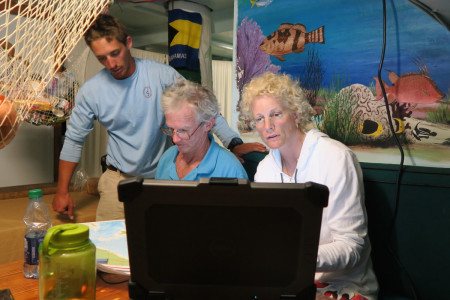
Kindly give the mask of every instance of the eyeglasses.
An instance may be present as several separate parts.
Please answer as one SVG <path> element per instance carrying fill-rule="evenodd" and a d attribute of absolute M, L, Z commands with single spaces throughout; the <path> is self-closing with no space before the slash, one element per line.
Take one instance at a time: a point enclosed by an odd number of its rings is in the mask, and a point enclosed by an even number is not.
<path fill-rule="evenodd" d="M 201 122 L 195 130 L 190 134 L 189 134 L 187 130 L 181 129 L 176 129 L 170 128 L 166 126 L 160 127 L 163 133 L 171 137 L 175 134 L 181 139 L 185 140 L 189 140 L 191 138 L 204 122 Z"/>

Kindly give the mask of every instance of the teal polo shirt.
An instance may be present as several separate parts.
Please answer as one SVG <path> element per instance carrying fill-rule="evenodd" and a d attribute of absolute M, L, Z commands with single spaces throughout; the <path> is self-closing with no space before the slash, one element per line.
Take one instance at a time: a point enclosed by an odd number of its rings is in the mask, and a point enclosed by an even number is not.
<path fill-rule="evenodd" d="M 215 142 L 213 137 L 210 133 L 208 136 L 211 142 L 209 149 L 199 165 L 183 178 L 183 180 L 197 180 L 200 178 L 222 177 L 231 178 L 241 178 L 248 179 L 247 173 L 240 162 L 233 153 L 222 147 Z M 156 179 L 176 180 L 180 180 L 176 171 L 176 158 L 179 152 L 177 146 L 172 146 L 164 152 L 157 166 Z"/>

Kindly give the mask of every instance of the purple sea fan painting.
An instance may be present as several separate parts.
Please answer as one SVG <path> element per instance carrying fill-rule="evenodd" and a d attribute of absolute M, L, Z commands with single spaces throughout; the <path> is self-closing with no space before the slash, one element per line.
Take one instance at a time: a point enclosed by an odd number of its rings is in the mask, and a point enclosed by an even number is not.
<path fill-rule="evenodd" d="M 236 70 L 236 74 L 237 86 L 239 91 L 239 95 L 241 95 L 244 85 L 250 81 L 254 77 L 262 74 L 268 71 L 275 73 L 277 73 L 282 67 L 271 64 L 270 56 L 259 49 L 260 44 L 264 41 L 265 37 L 262 33 L 259 25 L 251 19 L 249 21 L 246 16 L 242 21 L 240 26 L 237 31 L 237 47 Z"/>

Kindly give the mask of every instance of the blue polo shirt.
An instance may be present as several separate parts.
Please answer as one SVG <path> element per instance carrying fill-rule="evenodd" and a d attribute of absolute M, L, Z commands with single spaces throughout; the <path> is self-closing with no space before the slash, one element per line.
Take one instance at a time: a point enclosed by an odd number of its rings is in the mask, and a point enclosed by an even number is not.
<path fill-rule="evenodd" d="M 233 178 L 242 178 L 247 179 L 248 177 L 246 172 L 242 165 L 235 155 L 215 142 L 213 136 L 209 134 L 208 136 L 211 142 L 209 149 L 199 165 L 183 178 L 183 180 L 197 180 L 200 178 L 222 177 Z M 164 152 L 158 164 L 155 178 L 157 179 L 180 180 L 176 171 L 176 158 L 179 152 L 177 146 L 172 146 Z"/>

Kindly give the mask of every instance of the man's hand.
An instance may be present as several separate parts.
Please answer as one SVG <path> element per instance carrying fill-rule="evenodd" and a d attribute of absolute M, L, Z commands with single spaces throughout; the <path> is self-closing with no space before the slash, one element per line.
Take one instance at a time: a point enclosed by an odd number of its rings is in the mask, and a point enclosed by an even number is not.
<path fill-rule="evenodd" d="M 73 214 L 74 210 L 74 207 L 72 199 L 69 194 L 70 193 L 56 193 L 52 203 L 53 210 L 61 214 L 63 214 L 68 215 L 71 220 L 75 219 L 74 218 Z"/>
<path fill-rule="evenodd" d="M 245 143 L 238 145 L 234 146 L 232 152 L 234 153 L 241 163 L 244 163 L 244 161 L 241 157 L 246 154 L 254 151 L 259 152 L 267 152 L 268 150 L 263 144 L 255 142 L 256 143 Z"/>
<path fill-rule="evenodd" d="M 63 214 L 68 215 L 71 220 L 75 219 L 74 218 L 73 214 L 74 208 L 73 201 L 69 194 L 69 183 L 72 176 L 77 165 L 77 163 L 70 162 L 68 161 L 60 160 L 59 165 L 59 169 L 58 184 L 57 191 L 52 203 L 53 210 L 59 213 Z"/>

